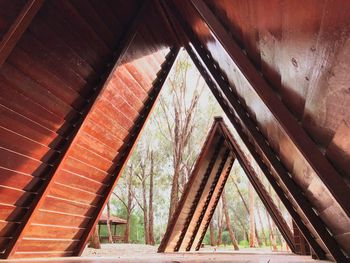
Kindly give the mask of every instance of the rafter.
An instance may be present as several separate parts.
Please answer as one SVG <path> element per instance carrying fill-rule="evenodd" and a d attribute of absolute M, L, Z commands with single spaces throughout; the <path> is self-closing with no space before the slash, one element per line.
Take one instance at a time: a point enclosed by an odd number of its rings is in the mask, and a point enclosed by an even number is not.
<path fill-rule="evenodd" d="M 344 182 L 340 174 L 334 168 L 322 153 L 318 150 L 317 146 L 311 139 L 284 105 L 264 79 L 258 70 L 252 64 L 247 57 L 233 40 L 211 11 L 202 0 L 191 0 L 201 17 L 224 48 L 232 60 L 232 62 L 236 64 L 239 69 L 241 74 L 245 77 L 260 98 L 268 108 L 301 153 L 328 188 L 348 216 L 350 216 L 349 188 Z"/>
<path fill-rule="evenodd" d="M 236 157 L 245 173 L 248 177 L 253 186 L 271 217 L 273 218 L 279 230 L 283 236 L 287 243 L 293 253 L 295 252 L 295 247 L 293 239 L 293 234 L 290 228 L 287 223 L 284 219 L 279 209 L 275 204 L 272 199 L 270 195 L 267 191 L 253 168 L 241 149 L 239 145 L 222 121 L 220 127 L 223 131 L 223 133 L 229 143 L 231 150 L 235 153 Z"/>
<path fill-rule="evenodd" d="M 157 75 L 157 77 L 153 84 L 153 86 L 144 107 L 134 125 L 126 144 L 122 155 L 118 161 L 112 180 L 109 184 L 108 190 L 106 188 L 106 193 L 101 200 L 94 214 L 91 219 L 83 236 L 77 250 L 77 255 L 81 255 L 85 247 L 89 237 L 94 227 L 97 223 L 99 218 L 111 195 L 120 177 L 124 170 L 136 144 L 142 133 L 142 131 L 154 108 L 155 104 L 158 99 L 160 91 L 168 77 L 171 70 L 177 57 L 180 48 L 172 48 L 166 57 L 166 59 L 162 66 L 161 70 Z"/>
<path fill-rule="evenodd" d="M 244 119 L 246 115 L 243 110 L 237 107 L 238 111 L 236 113 L 219 89 L 197 57 L 194 51 L 188 46 L 187 50 L 210 88 L 230 120 L 251 154 L 269 181 L 274 190 L 278 195 L 282 202 L 285 206 L 300 230 L 315 252 L 319 259 L 325 259 L 325 253 L 307 228 L 302 219 L 293 206 L 292 202 L 287 198 L 288 192 L 285 193 L 273 175 L 275 170 L 270 171 L 269 166 L 277 165 L 277 159 L 267 165 L 259 154 L 255 146 L 255 140 L 264 141 L 261 136 L 262 135 L 255 134 L 257 137 L 248 136 L 241 124 L 241 120 L 236 116 L 238 115 Z M 303 208 L 308 210 L 309 213 L 313 212 L 311 207 L 305 200 L 301 200 L 302 196 L 288 175 L 284 170 L 278 169 L 283 174 L 283 178 L 288 181 L 288 182 L 292 188 L 292 194 L 299 196 L 299 202 Z M 320 220 L 315 214 L 311 214 L 313 225 L 315 224 L 316 228 L 326 235 L 328 239 L 332 239 L 324 226 Z M 334 244 L 334 238 L 331 247 L 337 250 L 338 246 Z M 273 156 L 271 150 L 268 151 L 270 159 Z M 283 168 L 280 164 L 278 167 Z M 253 126 L 255 131 L 256 131 L 255 126 Z M 239 113 L 243 113 L 245 114 L 237 114 Z"/>
<path fill-rule="evenodd" d="M 22 35 L 30 24 L 32 20 L 40 9 L 44 2 L 44 0 L 29 0 L 25 5 L 7 32 L 2 39 L 0 43 L 0 67 L 4 63 L 11 52 L 18 42 Z"/>
<path fill-rule="evenodd" d="M 64 141 L 61 146 L 60 155 L 55 159 L 55 164 L 48 173 L 46 179 L 36 195 L 23 219 L 21 225 L 17 228 L 13 238 L 12 238 L 6 251 L 3 255 L 6 258 L 11 257 L 16 251 L 17 246 L 20 244 L 26 230 L 31 224 L 33 217 L 40 207 L 45 199 L 45 197 L 54 183 L 54 179 L 62 164 L 68 155 L 70 154 L 71 148 L 80 132 L 82 131 L 85 124 L 85 120 L 93 108 L 98 97 L 101 92 L 109 83 L 115 71 L 120 63 L 130 44 L 134 38 L 138 27 L 147 7 L 147 1 L 145 1 L 139 8 L 136 13 L 134 18 L 130 21 L 130 25 L 125 32 L 123 37 L 118 46 L 118 48 L 114 53 L 114 57 L 112 60 L 111 66 L 107 68 L 105 76 L 102 79 L 99 86 L 94 90 L 89 99 L 89 103 L 81 110 L 82 114 L 81 115 L 67 137 L 68 139 Z"/>

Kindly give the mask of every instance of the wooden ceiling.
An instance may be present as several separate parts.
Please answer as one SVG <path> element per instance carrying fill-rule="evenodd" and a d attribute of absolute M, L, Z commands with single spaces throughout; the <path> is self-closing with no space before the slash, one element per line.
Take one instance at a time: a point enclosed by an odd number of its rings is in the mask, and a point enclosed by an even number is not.
<path fill-rule="evenodd" d="M 114 0 L 2 0 L 0 4 L 0 250 L 2 257 L 68 256 L 80 254 L 95 223 L 128 158 L 170 69 L 180 46 L 185 47 L 235 127 L 248 151 L 285 198 L 291 213 L 304 237 L 328 257 L 337 260 L 344 260 L 350 253 L 350 113 L 349 63 L 350 49 L 350 2 L 345 0 L 326 1 L 308 0 L 303 2 L 274 0 L 259 1 L 249 0 L 130 1 Z"/>

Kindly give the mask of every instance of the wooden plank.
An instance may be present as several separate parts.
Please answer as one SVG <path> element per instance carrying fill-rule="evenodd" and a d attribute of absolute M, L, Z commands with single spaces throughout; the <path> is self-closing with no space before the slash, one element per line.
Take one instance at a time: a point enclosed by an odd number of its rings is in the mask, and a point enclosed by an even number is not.
<path fill-rule="evenodd" d="M 277 226 L 283 237 L 292 251 L 295 252 L 295 248 L 293 240 L 293 235 L 287 223 L 284 219 L 280 211 L 280 210 L 274 202 L 257 175 L 249 161 L 246 157 L 243 152 L 240 148 L 238 142 L 236 141 L 223 122 L 221 122 L 221 128 L 226 137 L 226 140 L 230 143 L 232 152 L 233 151 L 241 166 L 244 170 L 249 179 L 264 205 L 266 209 Z"/>
<path fill-rule="evenodd" d="M 60 212 L 67 213 L 76 214 L 84 216 L 90 216 L 95 208 L 95 206 L 90 205 L 77 202 L 77 201 L 69 199 L 71 197 L 66 197 L 67 199 L 63 198 L 53 197 L 55 196 L 48 195 L 45 199 L 42 206 L 42 209 L 47 210 Z"/>
<path fill-rule="evenodd" d="M 212 154 L 215 148 L 210 145 L 217 145 L 219 138 L 216 133 L 212 132 L 217 126 L 213 125 L 207 136 L 204 144 L 197 159 L 194 167 L 190 177 L 183 194 L 180 199 L 177 207 L 167 227 L 166 231 L 159 247 L 158 248 L 158 252 L 174 252 L 175 250 L 176 243 L 179 239 L 180 234 L 181 230 L 184 226 L 185 221 L 190 209 L 191 202 L 186 201 L 198 191 L 200 190 L 199 188 L 200 180 L 196 180 L 200 175 L 205 173 L 208 167 L 210 162 L 215 163 L 215 155 Z M 191 191 L 187 189 L 193 189 Z"/>
<path fill-rule="evenodd" d="M 29 252 L 42 251 L 40 252 L 49 251 L 69 251 L 73 250 L 76 246 L 78 240 L 66 239 L 67 240 L 51 239 L 42 239 L 26 238 L 25 240 L 24 238 L 18 248 L 18 252 Z"/>
<path fill-rule="evenodd" d="M 28 229 L 28 230 L 27 234 L 28 238 L 40 238 L 44 239 L 48 238 L 55 239 L 79 239 L 83 233 L 84 229 L 85 228 L 65 227 L 54 226 L 42 225 L 31 225 Z"/>
<path fill-rule="evenodd" d="M 178 54 L 179 50 L 178 48 L 173 48 L 169 53 L 164 64 L 162 65 L 162 69 L 159 73 L 155 81 L 150 93 L 149 98 L 145 105 L 146 105 L 141 112 L 139 117 L 134 126 L 129 139 L 130 141 L 127 143 L 125 151 L 118 161 L 116 169 L 113 178 L 110 183 L 109 187 L 107 188 L 100 205 L 96 210 L 92 220 L 87 228 L 88 230 L 84 234 L 78 247 L 76 255 L 80 255 L 84 249 L 93 228 L 97 223 L 97 221 L 101 214 L 103 209 L 108 201 L 117 182 L 124 169 L 129 158 L 144 127 L 146 122 L 154 108 L 155 103 L 159 95 L 159 93 L 163 85 L 166 80 Z"/>
<path fill-rule="evenodd" d="M 0 237 L 11 237 L 11 236 L 15 228 L 18 227 L 19 223 L 18 222 L 4 221 L 0 221 Z"/>
<path fill-rule="evenodd" d="M 54 132 L 47 129 L 37 124 L 23 116 L 0 104 L 0 126 L 5 127 L 10 127 L 12 131 L 16 132 L 23 136 L 27 137 L 37 142 L 49 146 L 56 145 L 63 138 Z"/>
<path fill-rule="evenodd" d="M 44 1 L 45 0 L 29 0 L 23 8 L 18 16 L 7 32 L 1 40 L 0 45 L 0 67 L 4 63 L 11 52 L 16 45 L 18 40 L 19 40 L 41 7 Z"/>
<path fill-rule="evenodd" d="M 22 190 L 32 192 L 36 191 L 39 187 L 43 179 L 38 177 L 35 177 L 29 174 L 21 173 L 1 167 L 0 168 L 0 185 Z"/>
<path fill-rule="evenodd" d="M 0 206 L 0 218 L 1 220 L 12 221 L 17 221 L 21 219 L 25 212 L 26 212 L 27 208 L 22 207 L 18 206 L 1 203 Z"/>
<path fill-rule="evenodd" d="M 49 168 L 48 165 L 28 156 L 25 156 L 15 152 L 9 150 L 4 148 L 0 148 L 0 154 L 3 158 L 0 158 L 0 166 L 8 169 L 28 174 L 35 176 L 39 176 L 43 171 Z M 2 180 L 6 180 L 8 178 L 1 178 Z"/>
<path fill-rule="evenodd" d="M 187 248 L 187 250 L 194 248 L 197 252 L 200 248 L 203 240 L 213 216 L 221 195 L 225 186 L 228 177 L 231 171 L 231 169 L 235 159 L 233 156 L 229 158 L 231 158 L 224 169 L 214 190 L 213 195 L 208 205 L 208 206 L 207 210 L 206 210 L 201 223 L 198 227 L 197 234 L 196 232 L 195 237 L 192 237 L 192 241 L 191 242 Z"/>
<path fill-rule="evenodd" d="M 36 194 L 31 192 L 27 192 L 19 189 L 11 188 L 3 186 L 0 185 L 0 189 L 1 193 L 0 198 L 0 203 L 17 206 L 26 206 L 28 202 L 28 200 L 30 200 L 35 197 Z"/>
<path fill-rule="evenodd" d="M 280 100 L 262 77 L 239 48 L 232 40 L 227 33 L 204 3 L 202 0 L 191 0 L 194 6 L 214 34 L 228 53 L 232 60 L 238 67 L 241 72 L 264 103 L 269 109 L 288 136 L 293 142 L 303 156 L 313 168 L 317 174 L 327 186 L 329 190 L 344 210 L 349 217 L 350 215 L 350 204 L 347 200 L 349 189 L 340 176 L 329 162 L 318 149 L 315 144 L 300 126 Z"/>
<path fill-rule="evenodd" d="M 77 188 L 81 188 L 81 189 L 89 192 L 98 194 L 102 194 L 107 186 L 107 185 L 102 183 L 99 181 L 91 179 L 83 175 L 76 174 L 71 172 L 67 170 L 61 169 L 57 174 L 57 179 L 54 181 L 56 182 Z"/>
<path fill-rule="evenodd" d="M 70 186 L 56 182 L 55 183 L 55 187 L 51 190 L 50 194 L 53 196 L 61 198 L 66 198 L 68 191 L 72 200 L 74 200 L 78 202 L 85 203 L 91 205 L 95 205 L 99 202 L 98 201 L 101 196 L 87 191 L 84 191 L 83 189 Z"/>
<path fill-rule="evenodd" d="M 208 207 L 210 201 L 213 197 L 213 190 L 217 185 L 218 180 L 219 180 L 223 170 L 229 158 L 230 151 L 225 146 L 221 146 L 221 151 L 217 156 L 217 160 L 214 165 L 206 183 L 205 186 L 200 188 L 201 195 L 197 203 L 191 219 L 187 224 L 188 226 L 184 236 L 183 237 L 179 247 L 177 251 L 188 251 L 191 249 L 192 243 L 195 237 L 198 232 L 198 229 L 205 213 Z"/>
<path fill-rule="evenodd" d="M 15 67 L 8 63 L 4 63 L 0 69 L 0 73 L 3 80 L 4 80 L 11 85 L 11 87 L 37 103 L 49 111 L 61 118 L 67 120 L 65 121 L 70 121 L 74 115 L 78 114 L 68 103 L 56 96 L 56 94 L 51 92 L 24 74 Z M 11 57 L 8 59 L 11 60 Z"/>
<path fill-rule="evenodd" d="M 211 58 L 210 54 L 205 51 L 204 47 L 196 41 L 188 30 L 187 32 L 190 36 L 192 41 L 195 41 L 196 50 L 201 54 L 201 58 L 206 62 L 206 66 L 208 67 L 218 83 L 220 83 L 221 88 L 225 91 L 225 95 L 229 97 L 229 102 L 234 107 L 240 118 L 244 120 L 244 125 L 249 127 L 249 131 L 260 147 L 264 147 L 264 154 L 272 155 L 268 158 L 272 163 L 273 167 L 278 170 L 278 176 L 283 180 L 283 184 L 287 184 L 288 191 L 292 193 L 294 199 L 298 201 L 298 206 L 302 208 L 303 213 L 307 215 L 308 219 L 312 222 L 313 227 L 317 228 L 318 235 L 322 235 L 322 239 L 327 245 L 327 247 L 335 258 L 342 259 L 344 255 L 328 231 L 323 223 L 313 210 L 310 204 L 306 203 L 304 198 L 301 193 L 301 190 L 297 188 L 297 187 L 283 168 L 279 169 L 276 165 L 280 165 L 278 160 L 275 154 L 268 152 L 272 151 L 261 136 L 259 128 L 252 123 L 250 125 L 247 121 L 252 117 L 244 111 L 240 112 L 242 106 L 237 102 L 238 98 L 232 98 L 236 95 L 229 90 L 228 84 L 222 72 L 218 72 L 219 65 L 212 62 L 208 62 Z M 227 105 L 228 101 L 226 101 L 225 107 L 232 107 Z M 221 93 L 221 97 L 217 100 L 223 100 Z M 211 12 L 207 8 L 205 12 Z M 229 109 L 234 115 L 233 109 Z M 211 82 L 211 86 L 213 86 Z"/>
<path fill-rule="evenodd" d="M 227 113 L 230 120 L 251 154 L 266 176 L 281 200 L 305 237 L 313 248 L 315 252 L 319 258 L 325 258 L 325 254 L 318 243 L 315 241 L 314 237 L 310 234 L 309 230 L 305 225 L 299 214 L 293 207 L 292 203 L 287 197 L 288 191 L 284 192 L 280 187 L 273 175 L 269 170 L 270 168 L 263 161 L 263 159 L 259 152 L 251 141 L 257 139 L 250 138 L 246 135 L 241 124 L 239 120 L 236 116 L 232 108 L 230 107 L 228 102 L 223 99 L 223 95 L 220 92 L 211 78 L 204 67 L 198 59 L 195 54 L 190 47 L 187 47 L 187 50 L 198 69 L 200 71 L 206 82 L 211 89 L 214 95 L 225 112 Z"/>
<path fill-rule="evenodd" d="M 62 213 L 55 211 L 44 210 L 40 210 L 35 214 L 33 218 L 33 224 L 31 225 L 45 225 L 54 226 L 71 227 L 84 228 L 87 224 L 90 218 L 91 217 L 86 217 L 73 214 L 66 213 Z"/>
<path fill-rule="evenodd" d="M 66 159 L 68 160 L 63 164 L 62 169 L 62 171 L 67 171 L 71 173 L 72 175 L 76 174 L 76 175 L 85 177 L 87 180 L 90 179 L 97 182 L 101 183 L 106 180 L 109 176 L 109 174 L 105 171 L 103 171 L 86 163 L 82 162 L 77 159 L 70 158 Z"/>
<path fill-rule="evenodd" d="M 85 114 L 71 133 L 70 141 L 69 139 L 65 145 L 65 149 L 57 163 L 57 165 L 53 171 L 48 177 L 47 183 L 43 185 L 37 197 L 33 203 L 30 212 L 25 217 L 23 226 L 19 228 L 14 238 L 9 245 L 9 248 L 6 252 L 5 256 L 12 256 L 16 251 L 17 246 L 21 246 L 21 241 L 26 237 L 25 235 L 27 227 L 31 225 L 33 218 L 33 216 L 41 207 L 63 212 L 62 207 L 65 206 L 66 211 L 86 214 L 92 213 L 93 207 L 87 208 L 80 204 L 66 200 L 62 200 L 48 196 L 55 180 L 59 172 L 60 172 L 65 161 L 70 155 L 72 150 L 71 146 L 76 143 L 76 138 L 79 137 L 81 131 L 86 124 L 85 124 L 84 120 L 88 118 L 90 112 L 98 111 L 97 110 L 95 102 L 101 90 L 105 89 L 113 75 L 113 73 L 119 64 L 130 43 L 134 37 L 138 23 L 138 17 L 133 24 L 124 34 L 123 40 L 119 42 L 119 47 L 116 51 L 113 63 L 113 68 L 111 68 L 106 77 L 102 79 L 102 83 L 91 97 L 89 103 L 86 107 Z M 94 44 L 101 41 L 95 37 L 96 35 L 88 28 L 81 28 L 86 24 L 79 15 L 74 17 L 70 16 L 66 19 L 76 22 L 78 27 L 82 29 L 81 36 L 85 37 L 88 35 L 93 39 L 86 39 L 87 43 L 90 43 L 95 40 Z M 57 5 L 52 2 L 59 12 L 63 10 L 68 12 L 65 14 L 76 14 L 76 10 L 68 3 L 64 3 L 63 5 Z M 103 48 L 103 45 L 96 45 L 102 48 L 95 51 L 102 51 L 101 56 L 105 56 L 102 53 L 109 50 Z M 65 184 L 66 182 L 61 182 Z"/>

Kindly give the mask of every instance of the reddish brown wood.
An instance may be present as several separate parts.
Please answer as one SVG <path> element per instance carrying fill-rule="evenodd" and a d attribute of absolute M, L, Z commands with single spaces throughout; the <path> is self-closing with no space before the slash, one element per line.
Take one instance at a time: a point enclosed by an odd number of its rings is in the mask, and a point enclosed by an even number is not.
<path fill-rule="evenodd" d="M 7 32 L 3 37 L 0 43 L 0 67 L 4 63 L 11 52 L 17 43 L 17 42 L 25 31 L 41 7 L 45 0 L 29 0 L 23 8 L 18 16 L 12 25 Z"/>
<path fill-rule="evenodd" d="M 100 201 L 98 208 L 96 209 L 92 219 L 87 227 L 87 231 L 85 231 L 73 255 L 81 255 L 85 247 L 91 232 L 93 228 L 97 223 L 98 219 L 101 214 L 103 209 L 108 201 L 111 194 L 118 180 L 124 169 L 129 158 L 144 127 L 146 122 L 154 108 L 155 103 L 157 100 L 160 91 L 163 85 L 166 80 L 178 54 L 179 50 L 178 48 L 174 48 L 174 49 L 170 51 L 159 73 L 149 94 L 148 100 L 146 102 L 144 107 L 140 113 L 138 118 L 133 127 L 128 138 L 128 141 L 121 156 L 118 158 L 116 169 L 113 171 L 114 175 L 112 179 L 109 183 L 109 185 Z"/>
<path fill-rule="evenodd" d="M 239 47 L 234 43 L 225 30 L 220 24 L 215 17 L 202 0 L 193 0 L 192 2 L 199 13 L 226 51 L 232 60 L 238 67 L 241 72 L 260 98 L 273 114 L 279 124 L 291 139 L 303 156 L 311 165 L 317 174 L 322 180 L 344 210 L 349 217 L 350 215 L 350 204 L 347 200 L 349 189 L 335 169 L 322 154 L 312 140 L 307 135 L 276 95 L 252 64 L 243 53 Z"/>
<path fill-rule="evenodd" d="M 257 174 L 248 160 L 241 149 L 238 142 L 234 138 L 222 120 L 220 127 L 228 142 L 231 147 L 231 149 L 234 153 L 245 173 L 248 177 L 253 186 L 271 217 L 272 217 L 279 230 L 290 248 L 292 252 L 295 252 L 295 245 L 293 239 L 293 235 L 290 228 L 287 223 L 284 219 L 279 209 L 269 194 L 260 180 Z"/>
<path fill-rule="evenodd" d="M 109 82 L 117 66 L 120 62 L 123 55 L 126 51 L 135 34 L 139 18 L 138 18 L 125 34 L 124 40 L 120 42 L 120 46 L 116 53 L 115 66 L 110 72 L 110 77 L 105 80 L 100 87 L 100 89 L 96 89 L 95 93 L 92 96 L 84 114 L 70 136 L 70 140 L 65 143 L 65 149 L 56 161 L 57 165 L 45 182 L 31 205 L 31 208 L 14 234 L 14 237 L 11 241 L 4 255 L 6 257 L 14 255 L 18 248 L 16 247 L 23 248 L 21 240 L 25 236 L 26 230 L 33 222 L 33 216 L 41 209 L 53 210 L 57 211 L 87 215 L 91 214 L 95 207 L 86 205 L 81 203 L 73 202 L 68 199 L 59 199 L 56 197 L 48 197 L 47 195 L 54 182 L 53 178 L 58 174 L 55 170 L 61 172 L 61 165 L 74 150 L 68 145 L 74 145 L 76 136 L 84 126 L 83 121 L 91 108 L 94 107 L 94 101 L 99 93 L 99 91 L 104 89 Z M 96 189 L 102 188 L 105 186 L 98 183 L 87 179 L 83 185 L 86 187 L 91 186 L 89 190 L 95 193 Z M 41 66 L 40 65 L 39 73 L 41 69 L 46 71 L 43 75 L 43 72 L 36 77 L 42 81 L 41 76 L 43 76 L 48 73 L 47 69 Z M 27 72 L 32 72 L 36 74 L 39 71 L 33 71 L 32 68 L 26 68 Z M 52 79 L 47 79 L 47 81 L 44 85 L 53 86 L 49 83 Z M 83 183 L 80 181 L 74 186 L 79 188 Z M 46 67 L 50 66 L 49 62 L 45 62 Z M 69 178 L 68 182 L 78 177 Z M 24 63 L 20 63 L 16 66 L 22 66 Z M 21 58 L 25 55 L 22 51 Z M 70 99 L 67 96 L 65 100 Z M 31 76 L 35 78 L 35 74 Z M 97 166 L 102 165 L 96 163 Z M 73 94 L 70 90 L 70 95 Z M 80 179 L 85 179 L 81 176 Z M 53 87 L 56 86 L 54 83 Z"/>
<path fill-rule="evenodd" d="M 229 118 L 236 130 L 248 149 L 250 153 L 254 158 L 257 163 L 268 179 L 277 194 L 282 202 L 283 203 L 303 234 L 310 244 L 319 258 L 325 258 L 325 254 L 321 247 L 316 241 L 304 223 L 301 217 L 293 207 L 293 203 L 287 198 L 288 191 L 284 192 L 280 185 L 278 184 L 270 171 L 268 166 L 264 163 L 263 159 L 259 154 L 253 143 L 252 144 L 253 139 L 248 137 L 245 133 L 243 128 L 239 120 L 236 116 L 233 110 L 230 106 L 228 102 L 223 98 L 223 94 L 217 89 L 215 84 L 209 75 L 204 67 L 200 62 L 190 47 L 187 47 L 187 51 L 188 51 L 192 59 L 203 76 L 205 80 L 225 112 L 227 112 Z"/>

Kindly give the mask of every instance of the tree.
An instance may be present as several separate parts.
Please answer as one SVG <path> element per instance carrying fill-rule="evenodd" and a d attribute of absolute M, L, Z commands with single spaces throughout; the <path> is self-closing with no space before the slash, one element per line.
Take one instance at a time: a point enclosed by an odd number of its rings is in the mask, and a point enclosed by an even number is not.
<path fill-rule="evenodd" d="M 111 229 L 110 220 L 111 213 L 110 210 L 110 201 L 108 201 L 107 204 L 107 223 L 106 221 L 107 226 L 108 238 L 109 243 L 113 243 L 113 238 Z"/>
<path fill-rule="evenodd" d="M 168 221 L 169 222 L 176 208 L 179 198 L 179 183 L 181 178 L 184 174 L 184 166 L 192 166 L 188 164 L 184 164 L 185 157 L 184 155 L 194 129 L 196 112 L 199 99 L 202 93 L 205 84 L 199 73 L 197 75 L 195 85 L 191 95 L 187 94 L 190 90 L 187 84 L 188 82 L 188 73 L 192 65 L 189 62 L 189 57 L 187 56 L 176 61 L 174 76 L 169 78 L 170 92 L 170 96 L 161 96 L 159 102 L 160 108 L 167 127 L 167 135 L 163 133 L 164 137 L 168 139 L 172 144 L 173 172 L 171 191 L 170 198 L 170 203 Z M 172 108 L 168 107 L 171 101 Z M 188 98 L 191 98 L 189 102 Z"/>
<path fill-rule="evenodd" d="M 148 229 L 149 235 L 149 243 L 150 245 L 154 245 L 155 244 L 154 235 L 154 215 L 153 202 L 153 198 L 154 192 L 153 194 L 154 180 L 154 153 L 155 152 L 151 151 L 150 156 L 151 167 L 150 168 L 150 173 L 149 177 L 150 177 L 149 197 L 149 231 Z"/>
<path fill-rule="evenodd" d="M 214 226 L 213 217 L 212 220 L 211 220 L 209 225 L 210 235 L 210 245 L 212 246 L 216 246 L 217 244 L 215 239 L 215 235 Z"/>
<path fill-rule="evenodd" d="M 88 247 L 96 249 L 101 249 L 101 246 L 99 236 L 98 229 L 96 225 L 93 229 L 92 233 L 90 237 L 90 242 Z"/>
<path fill-rule="evenodd" d="M 255 240 L 255 231 L 254 212 L 254 192 L 251 184 L 250 182 L 248 187 L 249 189 L 249 228 L 249 246 L 252 247 L 256 247 Z"/>
<path fill-rule="evenodd" d="M 130 238 L 131 214 L 135 206 L 133 203 L 133 199 L 134 197 L 132 185 L 133 168 L 133 164 L 131 164 L 129 168 L 129 175 L 127 178 L 127 192 L 128 190 L 127 197 L 128 195 L 126 208 L 127 210 L 126 225 L 124 235 L 124 242 L 129 243 L 130 243 Z"/>
<path fill-rule="evenodd" d="M 223 190 L 222 195 L 222 200 L 223 212 L 225 216 L 226 222 L 226 226 L 228 230 L 229 234 L 231 240 L 235 250 L 239 250 L 238 244 L 236 238 L 235 239 L 235 234 L 233 228 L 232 228 L 229 214 L 227 204 L 225 190 Z"/>

